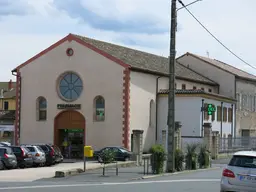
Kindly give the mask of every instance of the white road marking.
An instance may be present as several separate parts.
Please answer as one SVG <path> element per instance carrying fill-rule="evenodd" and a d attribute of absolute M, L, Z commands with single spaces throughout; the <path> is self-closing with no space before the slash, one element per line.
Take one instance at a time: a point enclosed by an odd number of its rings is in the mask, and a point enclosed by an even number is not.
<path fill-rule="evenodd" d="M 8 187 L 0 187 L 0 190 L 11 190 L 26 189 L 30 189 L 49 188 L 55 188 L 74 187 L 80 187 L 99 186 L 104 186 L 127 185 L 143 184 L 162 183 L 169 183 L 188 182 L 218 182 L 221 180 L 219 179 L 185 179 L 181 180 L 169 180 L 151 181 L 145 181 L 135 182 L 117 183 L 97 183 L 99 184 L 94 183 L 90 184 L 91 183 L 86 184 L 82 184 L 56 185 L 42 185 L 26 186 Z"/>

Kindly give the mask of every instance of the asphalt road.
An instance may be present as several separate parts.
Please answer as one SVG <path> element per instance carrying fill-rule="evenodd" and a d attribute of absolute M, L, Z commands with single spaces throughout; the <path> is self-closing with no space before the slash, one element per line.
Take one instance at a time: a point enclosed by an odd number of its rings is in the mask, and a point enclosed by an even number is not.
<path fill-rule="evenodd" d="M 217 168 L 219 169 L 205 171 L 201 171 L 189 173 L 183 173 L 170 176 L 158 177 L 153 178 L 149 179 L 138 180 L 134 180 L 130 177 L 125 177 L 123 171 L 123 179 L 119 179 L 116 176 L 109 174 L 105 177 L 101 177 L 103 179 L 99 179 L 100 177 L 93 177 L 89 180 L 84 179 L 89 177 L 84 174 L 67 179 L 57 179 L 34 181 L 35 182 L 12 183 L 0 182 L 0 192 L 7 192 L 11 191 L 16 192 L 34 192 L 35 190 L 38 192 L 45 192 L 46 190 L 50 192 L 86 192 L 84 191 L 93 192 L 101 192 L 124 191 L 130 191 L 137 192 L 146 191 L 148 192 L 163 191 L 188 192 L 186 191 L 195 192 L 201 191 L 214 192 L 219 191 L 220 179 L 222 168 Z"/>

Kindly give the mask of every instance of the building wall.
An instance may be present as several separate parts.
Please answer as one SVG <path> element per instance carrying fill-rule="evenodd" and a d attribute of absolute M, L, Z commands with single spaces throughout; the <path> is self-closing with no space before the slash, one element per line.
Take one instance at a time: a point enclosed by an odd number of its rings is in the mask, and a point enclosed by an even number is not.
<path fill-rule="evenodd" d="M 256 82 L 252 81 L 248 81 L 237 78 L 236 83 L 236 88 L 237 108 L 237 112 L 236 110 L 237 115 L 237 119 L 236 123 L 237 129 L 236 133 L 238 137 L 242 135 L 242 130 L 249 130 L 251 136 L 256 136 Z"/>
<path fill-rule="evenodd" d="M 200 111 L 201 102 L 199 98 L 189 98 L 189 99 L 185 97 L 176 97 L 175 100 L 175 121 L 180 121 L 182 125 L 181 131 L 181 135 L 184 136 L 199 136 L 200 134 L 200 114 L 201 116 Z M 163 95 L 159 96 L 158 115 L 158 141 L 161 142 L 162 138 L 162 130 L 167 130 L 168 126 L 167 125 L 168 103 L 168 97 L 167 95 L 161 96 Z"/>
<path fill-rule="evenodd" d="M 16 102 L 15 98 L 0 98 L 0 110 L 4 110 L 4 102 L 8 102 L 8 110 L 15 110 L 16 108 Z"/>
<path fill-rule="evenodd" d="M 203 75 L 206 76 L 210 79 L 216 82 L 220 85 L 219 90 L 219 94 L 234 98 L 235 96 L 235 77 L 234 75 L 224 71 L 223 70 L 209 64 L 200 60 L 189 55 L 185 55 L 185 56 L 179 58 L 178 61 L 179 62 L 184 65 L 196 71 L 201 74 L 205 74 Z"/>
<path fill-rule="evenodd" d="M 107 145 L 118 145 L 122 146 L 123 135 L 123 74 L 124 68 L 108 59 L 74 41 L 68 42 L 66 42 L 27 65 L 20 69 L 21 75 L 21 129 L 20 127 L 21 138 L 20 143 L 47 142 L 53 143 L 54 119 L 56 115 L 61 111 L 57 109 L 57 104 L 62 104 L 67 103 L 60 99 L 57 93 L 57 80 L 60 75 L 68 71 L 73 71 L 79 74 L 83 81 L 83 91 L 81 96 L 75 101 L 70 103 L 77 104 L 81 104 L 81 110 L 78 110 L 85 116 L 86 122 L 86 145 L 92 145 L 94 149 L 98 149 Z M 105 97 L 105 122 L 93 122 L 93 99 L 99 95 Z M 40 96 L 44 96 L 47 100 L 48 104 L 47 111 L 47 121 L 36 121 L 36 99 Z M 73 48 L 75 54 L 71 57 L 66 56 L 66 48 Z"/>
<path fill-rule="evenodd" d="M 205 103 L 212 104 L 216 106 L 221 106 L 221 101 L 213 99 L 209 99 L 201 97 L 185 96 L 176 96 L 175 101 L 175 121 L 180 121 L 182 125 L 181 132 L 181 136 L 201 136 L 202 126 L 202 121 L 201 123 L 202 115 L 201 109 L 202 105 L 202 100 L 203 98 Z M 162 130 L 167 130 L 167 124 L 168 102 L 168 95 L 159 95 L 158 116 L 158 139 L 160 143 L 162 139 Z M 204 117 L 203 123 L 207 122 L 212 123 L 212 130 L 220 132 L 221 128 L 220 127 L 220 121 L 217 121 L 217 110 L 215 113 L 215 119 L 216 120 L 212 121 L 211 115 L 208 121 Z M 232 122 L 223 122 L 222 129 L 222 133 L 226 135 L 231 134 L 231 128 Z M 227 103 L 223 102 L 223 107 L 231 107 L 231 103 Z M 233 110 L 233 115 L 235 114 L 235 110 Z M 234 128 L 234 122 L 233 125 Z M 235 122 L 235 117 L 234 120 Z"/>
<path fill-rule="evenodd" d="M 131 73 L 130 96 L 130 130 L 131 128 L 130 134 L 134 129 L 144 130 L 143 148 L 145 152 L 155 143 L 156 139 L 155 128 L 156 116 L 156 82 L 157 76 L 143 73 L 136 72 L 132 71 Z M 206 91 L 210 89 L 217 92 L 217 87 L 186 81 L 176 79 L 177 89 L 181 88 L 182 84 L 186 84 L 187 89 L 193 89 L 193 86 L 204 87 Z M 164 77 L 160 77 L 158 81 L 158 90 L 163 89 L 168 89 L 168 78 Z M 152 108 L 150 110 L 150 103 L 153 102 Z"/>

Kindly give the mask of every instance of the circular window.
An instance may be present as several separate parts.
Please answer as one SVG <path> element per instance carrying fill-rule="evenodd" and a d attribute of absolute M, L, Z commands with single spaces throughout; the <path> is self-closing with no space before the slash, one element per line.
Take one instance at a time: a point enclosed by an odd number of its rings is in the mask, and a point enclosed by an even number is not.
<path fill-rule="evenodd" d="M 68 56 L 72 56 L 74 53 L 73 49 L 72 48 L 68 48 L 66 51 L 66 53 Z"/>
<path fill-rule="evenodd" d="M 82 81 L 80 77 L 74 73 L 70 72 L 71 73 L 67 73 L 61 77 L 60 81 L 59 82 L 59 90 L 60 96 L 64 99 L 68 101 L 73 101 L 79 98 L 83 89 L 83 85 Z"/>

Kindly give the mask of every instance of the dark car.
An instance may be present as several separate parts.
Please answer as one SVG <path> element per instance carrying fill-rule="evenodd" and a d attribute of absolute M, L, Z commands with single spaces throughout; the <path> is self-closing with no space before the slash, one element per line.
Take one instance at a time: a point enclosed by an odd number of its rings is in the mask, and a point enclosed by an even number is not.
<path fill-rule="evenodd" d="M 32 167 L 33 165 L 33 160 L 32 155 L 29 150 L 22 146 L 10 146 L 10 147 L 13 151 L 13 152 L 15 155 L 17 159 L 18 165 L 19 168 Z"/>
<path fill-rule="evenodd" d="M 63 156 L 61 152 L 61 151 L 58 146 L 54 145 L 52 145 L 50 146 L 54 149 L 55 157 L 55 163 L 61 163 L 63 160 Z"/>
<path fill-rule="evenodd" d="M 4 165 L 2 161 L 0 159 L 0 170 L 4 170 Z"/>
<path fill-rule="evenodd" d="M 130 160 L 132 156 L 132 152 L 131 152 L 124 148 L 122 147 L 115 146 L 111 147 L 106 147 L 98 151 L 95 151 L 94 154 L 94 159 L 95 157 L 98 161 L 98 162 L 102 163 L 102 158 L 104 151 L 108 150 L 114 153 L 115 155 L 114 160 L 117 161 L 126 161 Z"/>
<path fill-rule="evenodd" d="M 53 145 L 47 144 L 34 144 L 32 145 L 38 146 L 44 151 L 46 158 L 46 163 L 44 163 L 48 166 L 54 165 L 56 162 L 56 153 L 53 147 L 51 146 Z"/>
<path fill-rule="evenodd" d="M 17 167 L 17 159 L 15 155 L 10 147 L 0 147 L 0 155 L 1 161 L 3 164 L 4 168 L 8 169 L 12 169 Z"/>

